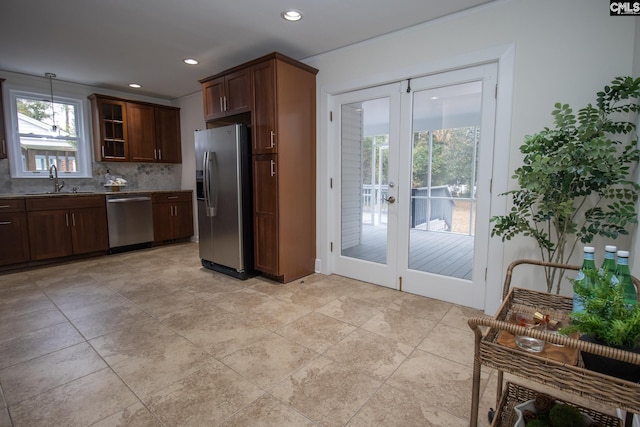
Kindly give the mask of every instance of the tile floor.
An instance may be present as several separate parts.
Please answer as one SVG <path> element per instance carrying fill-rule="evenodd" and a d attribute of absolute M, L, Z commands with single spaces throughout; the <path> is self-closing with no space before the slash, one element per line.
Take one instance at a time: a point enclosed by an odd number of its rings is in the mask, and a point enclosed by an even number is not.
<path fill-rule="evenodd" d="M 314 275 L 283 285 L 258 277 L 243 282 L 200 268 L 196 243 L 185 243 L 0 275 L 0 427 L 76 426 L 468 426 L 470 409 L 473 338 L 465 319 L 482 313 L 470 309 L 337 276 Z M 486 410 L 494 400 L 495 373 L 483 373 L 483 388 L 481 425 L 486 425 Z"/>

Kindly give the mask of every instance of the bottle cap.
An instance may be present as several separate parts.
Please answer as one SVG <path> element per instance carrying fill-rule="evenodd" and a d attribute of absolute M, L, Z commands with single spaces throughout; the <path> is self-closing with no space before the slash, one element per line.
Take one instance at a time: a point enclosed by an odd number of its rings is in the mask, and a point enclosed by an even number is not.
<path fill-rule="evenodd" d="M 629 256 L 629 251 L 625 251 L 621 250 L 616 252 L 618 257 L 628 258 Z"/>
<path fill-rule="evenodd" d="M 595 248 L 590 246 L 585 246 L 584 248 L 584 252 L 587 253 L 593 253 L 595 252 Z"/>
<path fill-rule="evenodd" d="M 617 247 L 613 245 L 606 245 L 605 247 L 605 251 L 608 252 L 613 252 L 615 253 L 617 249 Z"/>

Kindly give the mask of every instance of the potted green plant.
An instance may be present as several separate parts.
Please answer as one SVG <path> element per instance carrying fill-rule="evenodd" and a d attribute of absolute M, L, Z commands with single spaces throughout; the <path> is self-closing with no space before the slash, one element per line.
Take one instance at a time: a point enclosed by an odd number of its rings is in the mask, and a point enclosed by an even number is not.
<path fill-rule="evenodd" d="M 611 275 L 608 271 L 603 274 L 593 271 L 589 271 L 585 273 L 590 276 L 595 287 L 591 288 L 575 286 L 574 291 L 582 301 L 584 305 L 584 311 L 571 314 L 571 324 L 561 329 L 562 334 L 569 335 L 579 331 L 581 340 L 635 352 L 640 353 L 640 304 L 629 305 L 625 301 L 622 286 L 611 280 Z M 582 357 L 586 368 L 599 372 L 636 382 L 640 381 L 640 366 L 612 359 L 586 352 L 582 352 Z"/>
<path fill-rule="evenodd" d="M 527 136 L 520 150 L 524 155 L 523 165 L 516 170 L 513 176 L 520 188 L 501 194 L 512 197 L 512 207 L 506 215 L 492 217 L 492 236 L 501 236 L 504 241 L 519 235 L 531 237 L 537 241 L 543 261 L 566 264 L 573 254 L 578 242 L 590 243 L 596 234 L 614 240 L 619 234 L 628 234 L 627 225 L 638 221 L 635 209 L 639 186 L 632 180 L 631 175 L 639 157 L 634 119 L 639 110 L 640 78 L 618 77 L 597 94 L 596 105 L 589 104 L 575 114 L 569 105 L 557 103 L 553 111 L 554 129 L 546 128 L 536 134 Z M 555 291 L 559 294 L 564 270 L 545 266 L 547 292 L 551 292 L 555 283 Z"/>

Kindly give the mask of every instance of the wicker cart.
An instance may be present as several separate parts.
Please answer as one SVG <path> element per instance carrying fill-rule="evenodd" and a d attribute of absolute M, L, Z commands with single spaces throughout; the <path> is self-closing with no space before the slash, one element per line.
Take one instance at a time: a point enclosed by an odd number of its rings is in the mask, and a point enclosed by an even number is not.
<path fill-rule="evenodd" d="M 579 351 L 585 351 L 630 363 L 640 365 L 640 354 L 582 341 L 574 337 L 563 336 L 540 330 L 524 328 L 508 321 L 513 312 L 541 313 L 548 314 L 553 319 L 558 319 L 566 322 L 572 309 L 572 298 L 510 286 L 514 268 L 524 264 L 546 267 L 556 267 L 568 270 L 579 270 L 578 266 L 550 263 L 532 260 L 517 260 L 508 267 L 503 290 L 503 302 L 498 312 L 493 318 L 485 317 L 471 318 L 468 322 L 475 336 L 475 343 L 472 404 L 470 418 L 470 427 L 477 427 L 481 368 L 485 366 L 498 370 L 497 405 L 503 400 L 503 376 L 505 372 L 554 388 L 620 409 L 628 411 L 627 426 L 631 426 L 631 414 L 640 413 L 640 384 L 601 374 L 584 368 L 579 357 Z M 551 351 L 554 346 L 546 345 L 544 353 L 531 353 L 505 342 L 505 336 L 523 335 L 543 340 L 550 344 L 562 345 L 563 353 L 554 354 L 546 353 L 548 347 Z M 501 426 L 500 417 L 496 416 L 493 426 Z M 638 287 L 640 282 L 633 277 L 634 284 Z"/>

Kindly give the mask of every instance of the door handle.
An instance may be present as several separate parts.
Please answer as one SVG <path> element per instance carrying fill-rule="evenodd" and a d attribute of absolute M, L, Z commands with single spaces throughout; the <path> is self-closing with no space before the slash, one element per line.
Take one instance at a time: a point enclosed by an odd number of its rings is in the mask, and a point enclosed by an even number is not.
<path fill-rule="evenodd" d="M 391 204 L 395 203 L 396 199 L 395 197 L 391 196 L 392 197 L 384 198 L 384 200 L 390 204 Z"/>

